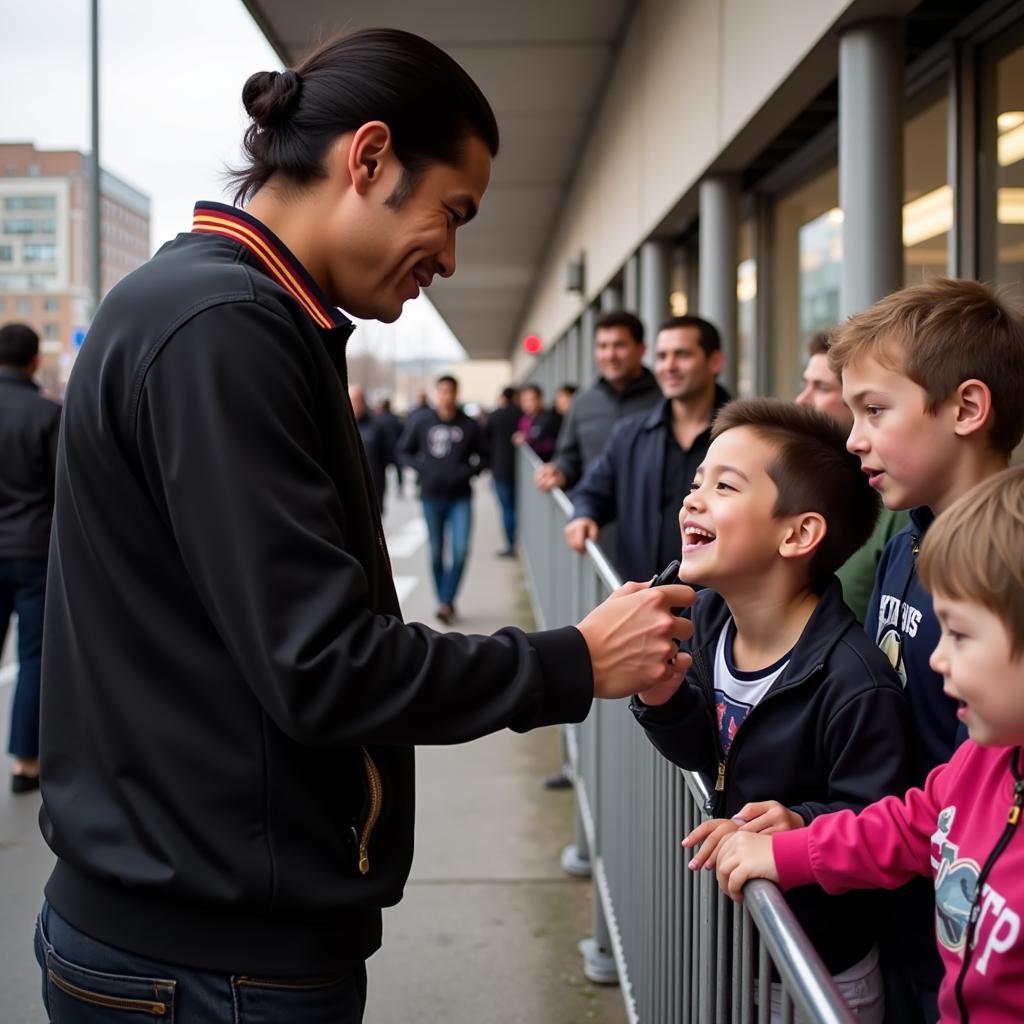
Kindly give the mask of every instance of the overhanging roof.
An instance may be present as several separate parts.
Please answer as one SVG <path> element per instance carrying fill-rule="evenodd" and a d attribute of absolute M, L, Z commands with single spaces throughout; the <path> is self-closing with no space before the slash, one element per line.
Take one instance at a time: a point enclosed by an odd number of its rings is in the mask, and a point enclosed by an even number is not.
<path fill-rule="evenodd" d="M 478 218 L 459 232 L 457 274 L 449 280 L 438 280 L 429 291 L 430 298 L 472 358 L 506 358 L 515 342 L 514 332 L 534 286 L 548 238 L 555 225 L 620 34 L 632 0 L 468 0 L 328 2 L 324 0 L 242 0 L 286 65 L 296 64 L 315 43 L 339 30 L 378 26 L 402 28 L 428 38 L 452 55 L 477 81 L 494 108 L 502 136 L 501 150 Z"/>

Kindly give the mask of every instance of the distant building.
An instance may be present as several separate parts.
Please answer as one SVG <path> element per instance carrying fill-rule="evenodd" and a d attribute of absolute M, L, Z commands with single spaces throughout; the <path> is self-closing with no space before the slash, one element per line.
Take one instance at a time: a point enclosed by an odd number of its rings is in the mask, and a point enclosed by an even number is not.
<path fill-rule="evenodd" d="M 88 325 L 91 305 L 89 255 L 89 157 L 75 150 L 37 150 L 32 143 L 0 143 L 0 323 L 17 320 L 32 325 L 42 337 L 43 364 L 39 376 L 44 388 L 61 394 L 75 356 L 75 339 Z M 106 171 L 101 171 L 101 253 L 103 294 L 150 255 L 150 198 Z"/>

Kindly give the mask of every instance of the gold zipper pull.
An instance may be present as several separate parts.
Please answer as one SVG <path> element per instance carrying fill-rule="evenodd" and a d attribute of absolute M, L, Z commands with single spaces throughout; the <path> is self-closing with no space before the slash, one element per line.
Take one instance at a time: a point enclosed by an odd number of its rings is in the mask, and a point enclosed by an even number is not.
<path fill-rule="evenodd" d="M 725 762 L 719 762 L 717 778 L 715 786 L 715 790 L 718 792 L 724 791 L 725 785 Z"/>
<path fill-rule="evenodd" d="M 361 875 L 367 875 L 369 871 L 369 863 L 368 852 L 365 846 L 361 844 L 359 853 L 360 853 L 358 868 Z"/>

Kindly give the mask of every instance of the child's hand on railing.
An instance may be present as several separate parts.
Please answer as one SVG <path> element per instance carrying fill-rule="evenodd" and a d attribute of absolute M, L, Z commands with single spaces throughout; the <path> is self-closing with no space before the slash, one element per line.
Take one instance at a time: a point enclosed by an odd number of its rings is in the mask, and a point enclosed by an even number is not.
<path fill-rule="evenodd" d="M 738 831 L 725 837 L 718 855 L 717 878 L 721 889 L 735 902 L 742 902 L 742 890 L 747 881 L 756 878 L 763 878 L 778 884 L 779 878 L 772 850 L 771 834 L 742 832 Z"/>
<path fill-rule="evenodd" d="M 710 819 L 698 825 L 682 840 L 681 845 L 688 849 L 701 843 L 700 849 L 688 863 L 687 868 L 696 871 L 702 867 L 708 870 L 715 868 L 717 854 L 719 846 L 725 838 L 738 830 L 739 824 L 734 819 Z"/>
<path fill-rule="evenodd" d="M 733 818 L 743 832 L 770 833 L 790 830 L 803 827 L 805 823 L 802 817 L 776 800 L 747 803 Z"/>

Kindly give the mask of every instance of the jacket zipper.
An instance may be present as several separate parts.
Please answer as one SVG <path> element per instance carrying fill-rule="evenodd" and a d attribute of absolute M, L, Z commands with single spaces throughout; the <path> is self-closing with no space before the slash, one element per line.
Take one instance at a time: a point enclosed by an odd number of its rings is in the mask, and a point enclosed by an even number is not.
<path fill-rule="evenodd" d="M 695 651 L 694 660 L 708 704 L 716 751 L 720 757 L 717 766 L 717 775 L 714 787 L 714 792 L 724 794 L 729 760 L 733 755 L 739 736 L 739 731 L 727 753 L 723 753 L 719 734 L 715 726 L 716 716 L 713 691 L 701 651 Z M 754 712 L 783 690 L 802 685 L 825 667 L 823 663 L 814 666 L 811 670 L 799 679 L 787 684 L 779 690 L 770 691 L 747 715 L 743 724 L 747 725 Z M 708 813 L 712 812 L 713 805 L 710 800 L 704 808 Z M 717 798 L 716 802 L 720 803 L 724 796 Z"/>
<path fill-rule="evenodd" d="M 359 855 L 358 868 L 361 875 L 368 875 L 370 868 L 368 849 L 373 831 L 379 819 L 383 800 L 383 791 L 380 772 L 366 747 L 361 747 L 364 760 L 364 767 L 370 791 L 370 806 L 367 818 L 359 837 L 358 851 Z"/>

